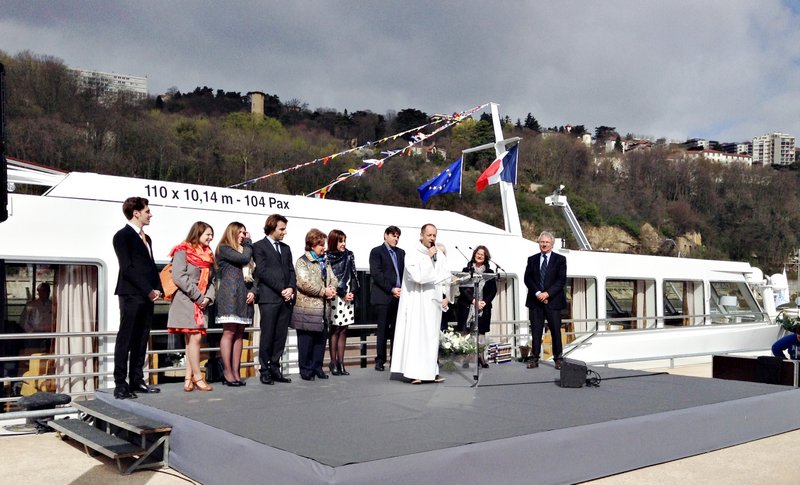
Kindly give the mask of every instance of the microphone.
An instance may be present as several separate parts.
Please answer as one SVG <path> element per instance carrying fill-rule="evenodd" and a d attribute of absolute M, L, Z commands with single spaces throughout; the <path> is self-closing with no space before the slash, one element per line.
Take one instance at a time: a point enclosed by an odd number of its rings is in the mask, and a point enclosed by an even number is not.
<path fill-rule="evenodd" d="M 437 261 L 437 257 L 435 253 L 433 256 L 431 256 L 432 261 L 435 263 Z"/>

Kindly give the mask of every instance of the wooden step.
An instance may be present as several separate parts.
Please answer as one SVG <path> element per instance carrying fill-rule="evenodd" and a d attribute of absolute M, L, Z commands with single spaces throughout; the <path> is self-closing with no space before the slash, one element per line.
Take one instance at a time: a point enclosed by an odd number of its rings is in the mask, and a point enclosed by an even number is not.
<path fill-rule="evenodd" d="M 94 416 L 103 421 L 114 425 L 120 428 L 125 429 L 139 435 L 145 435 L 155 433 L 167 433 L 171 431 L 171 426 L 121 409 L 105 402 L 95 399 L 96 400 L 76 401 L 72 401 L 72 406 L 81 411 L 89 415 Z"/>
<path fill-rule="evenodd" d="M 49 420 L 48 425 L 55 430 L 81 443 L 85 446 L 93 449 L 113 459 L 126 458 L 138 456 L 145 454 L 147 450 L 141 448 L 129 442 L 115 436 L 107 433 L 83 421 L 76 419 Z"/>

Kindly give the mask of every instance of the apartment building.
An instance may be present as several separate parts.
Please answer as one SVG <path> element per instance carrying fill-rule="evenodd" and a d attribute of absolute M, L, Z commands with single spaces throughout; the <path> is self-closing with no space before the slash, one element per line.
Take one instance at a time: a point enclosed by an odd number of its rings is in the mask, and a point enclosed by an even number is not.
<path fill-rule="evenodd" d="M 779 133 L 772 133 L 753 138 L 752 145 L 752 158 L 753 164 L 771 165 L 782 166 L 791 165 L 795 160 L 795 137 L 787 134 Z"/>
<path fill-rule="evenodd" d="M 146 99 L 148 95 L 148 81 L 146 77 L 81 69 L 70 69 L 77 77 L 78 82 L 81 88 L 89 90 L 95 93 L 100 99 L 107 99 L 125 96 L 133 100 L 137 100 Z"/>

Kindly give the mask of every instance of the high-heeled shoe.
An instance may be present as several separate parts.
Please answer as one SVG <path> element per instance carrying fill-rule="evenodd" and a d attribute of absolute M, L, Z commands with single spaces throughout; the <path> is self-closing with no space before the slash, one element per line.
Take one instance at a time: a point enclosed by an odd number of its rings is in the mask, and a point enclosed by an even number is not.
<path fill-rule="evenodd" d="M 195 387 L 194 384 L 191 379 L 186 379 L 184 385 L 184 390 L 185 392 L 189 392 L 193 391 Z"/>
<path fill-rule="evenodd" d="M 338 362 L 337 367 L 339 374 L 345 376 L 350 374 L 345 368 L 343 362 Z"/>
<path fill-rule="evenodd" d="M 192 381 L 194 384 L 195 388 L 199 391 L 205 391 L 203 392 L 211 391 L 213 390 L 213 386 L 209 385 L 205 380 L 204 378 L 199 378 L 201 379 L 193 379 Z"/>
<path fill-rule="evenodd" d="M 246 386 L 246 381 L 241 379 L 239 379 L 236 381 L 238 384 L 238 386 Z"/>
<path fill-rule="evenodd" d="M 330 374 L 336 376 L 342 375 L 339 369 L 337 364 L 333 361 L 331 361 L 328 366 L 330 371 Z"/>
<path fill-rule="evenodd" d="M 222 377 L 222 381 L 221 381 L 223 386 L 238 387 L 242 385 L 240 381 L 235 381 L 237 380 L 232 381 L 228 381 L 223 375 Z"/>

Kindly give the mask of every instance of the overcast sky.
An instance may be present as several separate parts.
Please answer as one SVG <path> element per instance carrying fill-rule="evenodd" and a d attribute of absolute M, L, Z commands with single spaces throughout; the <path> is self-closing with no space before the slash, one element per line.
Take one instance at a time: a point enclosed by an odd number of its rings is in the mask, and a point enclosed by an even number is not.
<path fill-rule="evenodd" d="M 67 66 L 148 76 L 150 94 L 159 94 L 174 86 L 184 93 L 202 85 L 227 91 L 264 91 L 286 101 L 296 98 L 314 108 L 385 111 L 417 108 L 429 114 L 457 112 L 490 101 L 499 103 L 501 115 L 523 119 L 530 111 L 543 126 L 582 124 L 592 132 L 597 125 L 616 126 L 619 132 L 681 140 L 693 136 L 735 142 L 777 131 L 800 137 L 800 0 L 746 0 L 474 1 L 368 0 L 292 1 L 70 1 L 0 0 L 0 49 L 13 56 L 23 50 L 60 58 Z"/>

